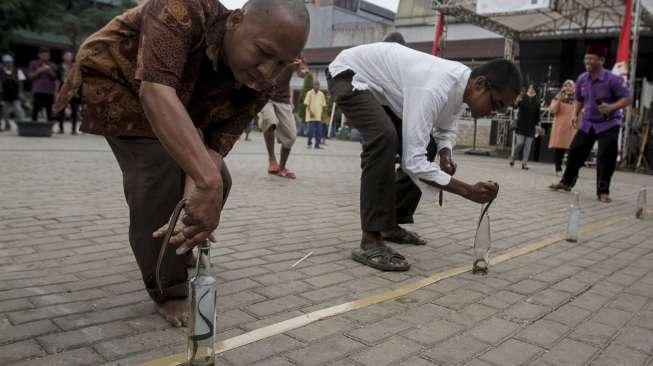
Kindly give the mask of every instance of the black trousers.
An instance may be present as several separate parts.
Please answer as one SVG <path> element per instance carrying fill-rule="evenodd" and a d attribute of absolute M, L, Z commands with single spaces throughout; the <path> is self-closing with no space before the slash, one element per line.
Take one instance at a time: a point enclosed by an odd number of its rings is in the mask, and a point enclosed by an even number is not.
<path fill-rule="evenodd" d="M 47 121 L 52 120 L 52 108 L 54 101 L 54 95 L 46 93 L 33 93 L 33 101 L 32 120 L 37 122 L 38 114 L 44 107 L 46 110 Z"/>
<path fill-rule="evenodd" d="M 576 134 L 570 146 L 567 165 L 561 182 L 566 185 L 570 186 L 574 186 L 577 180 L 579 171 L 591 152 L 594 143 L 598 140 L 597 175 L 597 184 L 596 189 L 597 195 L 602 194 L 609 194 L 609 190 L 611 179 L 616 167 L 616 160 L 618 152 L 618 145 L 619 127 L 615 127 L 597 134 L 591 129 L 589 134 L 579 130 Z"/>
<path fill-rule="evenodd" d="M 400 166 L 396 170 L 395 182 L 396 200 L 395 208 L 397 224 L 410 224 L 414 223 L 414 214 L 418 206 L 422 194 L 419 188 L 407 174 L 403 171 Z M 399 139 L 399 151 L 402 151 L 401 145 L 403 140 L 401 130 L 402 121 L 389 107 L 383 106 L 386 113 L 391 119 L 396 128 Z M 427 160 L 433 162 L 437 153 L 437 145 L 432 135 L 430 135 L 430 140 L 427 149 Z"/>
<path fill-rule="evenodd" d="M 71 113 L 72 133 L 76 133 L 78 117 L 78 113 L 80 108 L 81 102 L 78 98 L 74 98 L 69 104 L 70 110 L 71 108 Z M 59 127 L 60 131 L 64 131 L 65 110 L 55 117 L 59 120 Z"/>
<path fill-rule="evenodd" d="M 554 151 L 554 161 L 556 173 L 562 171 L 562 165 L 564 157 L 564 153 L 568 150 L 560 148 L 555 148 Z"/>
<path fill-rule="evenodd" d="M 163 295 L 158 291 L 155 278 L 158 255 L 163 239 L 152 239 L 152 233 L 166 223 L 175 207 L 183 196 L 185 174 L 177 164 L 169 155 L 158 140 L 147 138 L 132 138 L 106 137 L 122 171 L 124 192 L 130 213 L 129 240 L 138 265 L 141 271 L 146 290 L 154 301 L 161 302 L 171 299 L 188 297 L 186 256 L 177 256 L 173 247 L 168 248 L 162 264 L 161 272 Z M 224 187 L 224 202 L 227 198 L 231 187 L 231 177 L 224 163 L 221 170 Z"/>
<path fill-rule="evenodd" d="M 388 231 L 394 229 L 398 223 L 412 223 L 412 217 L 421 196 L 419 189 L 402 170 L 395 171 L 395 158 L 401 151 L 401 120 L 382 106 L 368 90 L 354 91 L 351 84 L 354 73 L 347 70 L 333 78 L 327 73 L 328 88 L 335 101 L 346 116 L 349 124 L 360 131 L 362 137 L 361 170 L 360 206 L 361 226 L 363 231 Z"/>

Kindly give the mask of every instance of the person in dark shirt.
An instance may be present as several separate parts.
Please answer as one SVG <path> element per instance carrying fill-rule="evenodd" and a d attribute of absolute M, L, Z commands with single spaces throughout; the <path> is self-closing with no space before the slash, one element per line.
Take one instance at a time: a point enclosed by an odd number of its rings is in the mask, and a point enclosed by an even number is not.
<path fill-rule="evenodd" d="M 58 76 L 61 83 L 65 81 L 69 73 L 73 70 L 74 64 L 74 56 L 72 51 L 65 51 L 62 56 L 63 61 L 58 70 Z M 81 104 L 81 100 L 79 96 L 74 96 L 70 101 L 69 105 L 71 116 L 72 127 L 71 128 L 71 134 L 77 134 L 77 126 L 78 114 Z M 64 129 L 65 111 L 63 111 L 56 116 L 59 122 L 59 132 L 60 134 L 64 133 Z"/>
<path fill-rule="evenodd" d="M 8 54 L 2 55 L 2 65 L 0 65 L 0 86 L 2 105 L 2 118 L 5 124 L 4 130 L 11 130 L 10 116 L 13 111 L 16 121 L 22 121 L 26 116 L 21 104 L 21 95 L 23 91 L 23 84 L 26 78 L 23 72 L 14 66 L 14 57 Z M 0 126 L 0 133 L 2 130 L 2 126 Z"/>
<path fill-rule="evenodd" d="M 518 108 L 518 117 L 515 129 L 515 145 L 510 160 L 510 167 L 514 166 L 514 162 L 521 153 L 522 161 L 522 169 L 527 170 L 528 168 L 527 163 L 530 155 L 531 147 L 535 134 L 535 129 L 540 123 L 540 101 L 537 95 L 535 85 L 530 83 L 526 93 L 520 95 L 516 101 L 516 105 Z"/>

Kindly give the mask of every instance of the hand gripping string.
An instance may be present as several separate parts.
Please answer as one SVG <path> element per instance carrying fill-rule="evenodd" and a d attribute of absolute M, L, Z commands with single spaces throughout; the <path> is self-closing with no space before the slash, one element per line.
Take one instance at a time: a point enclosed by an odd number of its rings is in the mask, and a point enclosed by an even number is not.
<path fill-rule="evenodd" d="M 182 199 L 177 205 L 173 211 L 168 223 L 168 228 L 165 235 L 160 249 L 156 268 L 155 277 L 158 290 L 162 296 L 164 292 L 161 281 L 160 275 L 160 271 L 164 256 L 168 245 L 173 233 L 181 211 L 185 205 L 186 201 L 185 199 Z"/>
<path fill-rule="evenodd" d="M 480 272 L 483 273 L 487 273 L 487 265 L 490 263 L 485 263 L 485 267 L 480 267 L 478 263 L 485 262 L 485 259 L 476 259 L 473 264 L 472 269 L 472 273 L 476 273 Z M 477 236 L 481 224 L 489 209 L 489 208 L 495 199 L 493 197 L 485 206 L 482 211 L 477 224 Z M 498 192 L 498 186 L 497 188 L 497 194 Z"/>

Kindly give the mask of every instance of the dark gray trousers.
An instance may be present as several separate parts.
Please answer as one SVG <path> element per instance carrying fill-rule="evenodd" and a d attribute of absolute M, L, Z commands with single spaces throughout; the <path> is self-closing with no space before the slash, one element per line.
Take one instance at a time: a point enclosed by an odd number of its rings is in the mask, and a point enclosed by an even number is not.
<path fill-rule="evenodd" d="M 124 192 L 130 213 L 129 241 L 142 275 L 146 290 L 154 301 L 161 302 L 175 298 L 183 298 L 188 296 L 186 259 L 186 255 L 177 256 L 173 247 L 167 248 L 161 270 L 163 294 L 158 291 L 155 279 L 158 256 L 163 239 L 152 239 L 152 233 L 166 223 L 178 202 L 183 198 L 185 173 L 170 156 L 158 140 L 147 138 L 117 137 L 106 137 L 122 171 Z M 231 185 L 231 177 L 224 163 L 221 170 L 224 187 L 224 202 L 227 199 Z"/>
<path fill-rule="evenodd" d="M 380 104 L 369 91 L 353 91 L 351 83 L 354 73 L 348 70 L 333 78 L 327 73 L 328 88 L 331 94 L 341 110 L 347 116 L 348 124 L 360 131 L 362 138 L 361 168 L 360 209 L 362 231 L 388 231 L 394 229 L 397 224 L 413 223 L 413 216 L 421 196 L 421 191 L 401 169 L 395 170 L 396 155 L 401 153 L 401 120 L 388 109 Z M 429 157 L 432 161 L 435 154 L 435 140 L 429 146 Z"/>

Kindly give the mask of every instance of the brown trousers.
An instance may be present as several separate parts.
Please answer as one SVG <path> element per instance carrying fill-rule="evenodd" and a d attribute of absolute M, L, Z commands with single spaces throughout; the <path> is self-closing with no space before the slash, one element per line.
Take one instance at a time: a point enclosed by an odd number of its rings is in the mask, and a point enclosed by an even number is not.
<path fill-rule="evenodd" d="M 152 238 L 152 233 L 167 222 L 176 205 L 183 197 L 185 174 L 164 148 L 158 140 L 147 138 L 119 137 L 106 137 L 122 171 L 124 192 L 130 213 L 129 241 L 142 275 L 146 290 L 154 301 L 161 302 L 175 298 L 183 298 L 188 296 L 186 256 L 176 256 L 174 248 L 168 248 L 161 267 L 162 293 L 158 291 L 155 279 L 158 254 L 163 240 Z M 224 202 L 227 199 L 231 185 L 231 177 L 224 163 L 221 170 L 224 187 Z"/>

